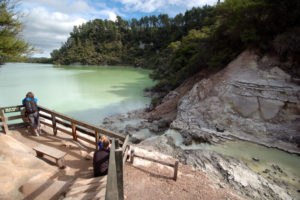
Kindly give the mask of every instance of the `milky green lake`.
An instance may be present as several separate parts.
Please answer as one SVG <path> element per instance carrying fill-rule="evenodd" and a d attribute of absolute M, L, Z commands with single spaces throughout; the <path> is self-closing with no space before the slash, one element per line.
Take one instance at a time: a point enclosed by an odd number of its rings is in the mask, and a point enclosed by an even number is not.
<path fill-rule="evenodd" d="M 145 88 L 153 86 L 154 82 L 149 77 L 150 70 L 137 69 L 129 67 L 115 66 L 56 66 L 49 64 L 41 64 L 9 63 L 4 65 L 0 66 L 0 107 L 19 105 L 27 92 L 32 91 L 38 99 L 38 104 L 84 121 L 97 125 L 101 124 L 103 118 L 111 115 L 123 113 L 133 110 L 146 107 L 150 102 L 150 98 L 144 97 L 142 92 Z"/>

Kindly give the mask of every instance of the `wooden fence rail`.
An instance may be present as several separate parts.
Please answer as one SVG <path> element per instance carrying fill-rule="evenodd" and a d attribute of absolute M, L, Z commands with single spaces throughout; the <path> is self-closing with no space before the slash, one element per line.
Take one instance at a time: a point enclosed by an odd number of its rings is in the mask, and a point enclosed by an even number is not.
<path fill-rule="evenodd" d="M 58 130 L 64 133 L 72 136 L 74 140 L 80 139 L 91 144 L 95 145 L 96 149 L 98 148 L 99 134 L 105 135 L 111 138 L 116 138 L 122 145 L 125 141 L 125 135 L 119 134 L 90 124 L 73 118 L 38 105 L 41 120 L 41 124 L 53 128 L 53 134 L 56 135 Z M 6 107 L 0 108 L 0 118 L 1 116 L 0 122 L 2 122 L 2 126 L 5 134 L 9 132 L 9 126 L 13 127 L 17 125 L 23 124 L 25 127 L 25 123 L 14 124 L 8 125 L 8 121 L 24 118 L 24 115 L 21 114 L 14 116 L 5 117 L 4 113 L 19 112 L 25 107 L 21 105 L 17 106 L 11 107 Z"/>
<path fill-rule="evenodd" d="M 135 154 L 134 149 L 132 149 L 130 155 L 130 162 L 132 165 L 134 161 L 134 157 L 135 157 L 146 160 L 153 162 L 154 162 L 164 165 L 174 168 L 174 171 L 173 180 L 177 181 L 175 180 L 177 180 L 178 168 L 179 162 L 177 159 L 174 164 L 169 163 L 162 161 L 151 158 L 150 158 L 143 156 L 142 156 Z"/>

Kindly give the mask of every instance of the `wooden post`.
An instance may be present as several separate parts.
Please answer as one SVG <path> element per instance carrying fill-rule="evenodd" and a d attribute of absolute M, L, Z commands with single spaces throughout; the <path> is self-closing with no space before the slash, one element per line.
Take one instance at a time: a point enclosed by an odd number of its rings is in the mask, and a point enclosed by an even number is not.
<path fill-rule="evenodd" d="M 2 120 L 4 131 L 5 134 L 9 133 L 9 129 L 8 128 L 6 119 L 3 112 L 1 108 L 0 109 L 0 116 Z"/>
<path fill-rule="evenodd" d="M 129 140 L 129 134 L 127 134 L 124 141 L 122 148 L 123 153 L 124 155 L 127 145 L 127 144 Z"/>
<path fill-rule="evenodd" d="M 72 128 L 73 140 L 76 141 L 77 141 L 76 128 L 75 124 L 76 123 L 72 122 Z"/>
<path fill-rule="evenodd" d="M 123 160 L 122 153 L 123 155 L 122 149 L 117 149 L 119 150 L 115 150 L 116 167 L 117 179 L 118 194 L 119 200 L 123 200 L 124 198 L 123 180 Z"/>
<path fill-rule="evenodd" d="M 117 139 L 115 139 L 115 149 L 118 149 L 119 147 L 119 140 Z"/>
<path fill-rule="evenodd" d="M 134 160 L 134 149 L 132 149 L 130 155 L 130 163 L 133 164 Z"/>
<path fill-rule="evenodd" d="M 179 162 L 178 161 L 178 159 L 175 163 L 174 170 L 174 177 L 173 178 L 175 182 L 177 180 L 178 166 Z"/>
<path fill-rule="evenodd" d="M 96 150 L 99 150 L 99 144 L 98 146 L 99 140 L 99 134 L 96 130 L 95 133 L 95 142 Z"/>
<path fill-rule="evenodd" d="M 55 116 L 53 114 L 52 113 L 51 117 L 52 115 L 52 119 L 53 131 L 53 132 L 56 137 L 57 133 L 56 120 Z"/>

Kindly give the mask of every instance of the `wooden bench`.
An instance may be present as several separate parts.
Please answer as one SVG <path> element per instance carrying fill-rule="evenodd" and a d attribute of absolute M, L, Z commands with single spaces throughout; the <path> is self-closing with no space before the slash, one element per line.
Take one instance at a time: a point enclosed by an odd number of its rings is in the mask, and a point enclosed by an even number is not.
<path fill-rule="evenodd" d="M 36 151 L 37 157 L 43 157 L 43 155 L 46 155 L 55 159 L 56 161 L 57 166 L 60 168 L 65 168 L 64 155 L 65 157 L 66 153 L 48 146 L 42 145 L 38 145 L 37 147 L 33 148 Z"/>

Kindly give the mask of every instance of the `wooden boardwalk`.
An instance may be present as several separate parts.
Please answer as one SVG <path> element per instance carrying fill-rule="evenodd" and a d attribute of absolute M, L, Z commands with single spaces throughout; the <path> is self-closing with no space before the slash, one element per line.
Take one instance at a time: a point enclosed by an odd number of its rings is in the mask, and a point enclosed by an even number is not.
<path fill-rule="evenodd" d="M 74 141 L 80 140 L 95 145 L 95 149 L 98 149 L 99 135 L 106 135 L 111 141 L 111 148 L 110 152 L 108 176 L 86 179 L 78 179 L 72 184 L 70 186 L 65 193 L 65 199 L 95 199 L 118 200 L 124 200 L 123 177 L 123 168 L 127 155 L 129 147 L 128 145 L 129 135 L 124 135 L 107 130 L 78 120 L 65 115 L 40 106 L 38 106 L 41 123 L 48 127 L 52 128 L 54 136 L 56 136 L 58 130 L 65 134 L 72 136 Z M 21 112 L 24 108 L 24 106 L 14 106 L 10 107 L 0 108 L 0 122 L 2 122 L 2 129 L 6 135 L 10 129 L 26 126 L 25 117 Z M 52 148 L 48 148 L 43 146 L 40 146 L 34 149 L 38 155 L 47 155 L 56 159 L 57 162 L 62 161 L 65 153 Z M 22 123 L 7 125 L 9 120 L 23 119 Z M 19 113 L 19 115 L 6 117 L 4 113 Z"/>

